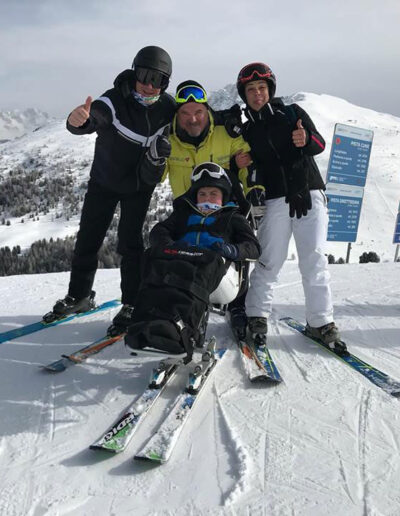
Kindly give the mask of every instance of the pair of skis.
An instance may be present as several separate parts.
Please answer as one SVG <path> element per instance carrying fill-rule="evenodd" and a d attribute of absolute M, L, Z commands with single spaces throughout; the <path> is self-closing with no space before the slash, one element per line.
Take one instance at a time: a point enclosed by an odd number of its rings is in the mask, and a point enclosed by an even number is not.
<path fill-rule="evenodd" d="M 211 375 L 225 353 L 225 349 L 215 351 L 215 338 L 209 340 L 207 348 L 201 357 L 200 361 L 192 362 L 185 366 L 181 360 L 171 357 L 161 361 L 153 371 L 152 380 L 150 384 L 145 390 L 127 409 L 124 413 L 107 431 L 104 435 L 89 447 L 94 450 L 103 450 L 119 454 L 125 450 L 132 438 L 138 426 L 149 412 L 178 371 L 186 367 L 189 373 L 188 384 L 184 391 L 178 394 L 170 407 L 166 416 L 158 429 L 143 447 L 134 457 L 137 460 L 145 460 L 161 464 L 166 462 L 170 457 L 195 404 Z"/>
<path fill-rule="evenodd" d="M 395 380 L 385 373 L 352 354 L 347 351 L 340 353 L 333 350 L 327 345 L 320 340 L 308 334 L 304 325 L 291 317 L 282 317 L 279 322 L 287 325 L 294 330 L 299 332 L 317 344 L 348 365 L 354 370 L 366 378 L 371 382 L 389 394 L 396 397 L 400 397 L 400 382 Z M 265 343 L 258 344 L 256 340 L 251 337 L 247 331 L 246 339 L 239 339 L 235 333 L 237 339 L 244 369 L 250 381 L 255 382 L 280 383 L 282 379 L 276 366 Z M 343 350 L 346 350 L 346 345 L 341 342 Z"/>

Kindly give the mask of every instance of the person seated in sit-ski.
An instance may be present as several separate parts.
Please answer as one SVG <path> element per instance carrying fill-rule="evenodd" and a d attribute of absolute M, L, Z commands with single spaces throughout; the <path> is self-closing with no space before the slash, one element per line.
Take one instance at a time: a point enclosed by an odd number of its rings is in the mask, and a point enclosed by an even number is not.
<path fill-rule="evenodd" d="M 245 217 L 239 213 L 238 207 L 230 201 L 232 185 L 227 173 L 217 163 L 205 162 L 194 168 L 191 179 L 191 188 L 183 195 L 174 200 L 172 214 L 165 220 L 156 224 L 150 234 L 150 247 L 145 254 L 145 268 L 134 314 L 134 323 L 130 328 L 125 339 L 128 346 L 135 348 L 152 347 L 174 353 L 191 352 L 187 348 L 187 338 L 182 338 L 178 321 L 182 323 L 191 336 L 191 347 L 196 344 L 198 327 L 209 303 L 228 303 L 234 299 L 239 289 L 230 288 L 229 281 L 227 287 L 229 297 L 221 301 L 214 295 L 231 262 L 238 262 L 248 260 L 257 260 L 260 254 L 260 247 L 258 241 Z"/>

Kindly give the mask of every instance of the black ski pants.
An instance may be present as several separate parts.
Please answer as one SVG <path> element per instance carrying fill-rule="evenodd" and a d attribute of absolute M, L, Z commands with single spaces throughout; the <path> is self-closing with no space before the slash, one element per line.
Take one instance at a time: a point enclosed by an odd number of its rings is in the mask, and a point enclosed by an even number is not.
<path fill-rule="evenodd" d="M 80 225 L 74 250 L 68 294 L 79 300 L 89 295 L 92 288 L 98 264 L 98 253 L 111 223 L 118 201 L 120 205 L 120 219 L 118 227 L 118 242 L 117 251 L 121 256 L 121 263 L 120 267 L 121 279 L 122 303 L 134 305 L 141 278 L 141 270 L 144 247 L 142 229 L 153 191 L 138 192 L 123 194 L 115 193 L 90 179 L 82 210 Z"/>

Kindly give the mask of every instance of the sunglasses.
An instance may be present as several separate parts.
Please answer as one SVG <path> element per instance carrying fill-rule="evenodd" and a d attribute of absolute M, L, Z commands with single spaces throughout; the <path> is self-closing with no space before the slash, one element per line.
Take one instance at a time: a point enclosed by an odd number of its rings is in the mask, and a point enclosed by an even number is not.
<path fill-rule="evenodd" d="M 210 169 L 211 167 L 208 168 L 203 168 L 194 174 L 193 173 L 191 178 L 192 182 L 195 182 L 202 178 L 203 174 L 206 174 L 212 178 L 218 179 L 225 178 L 231 186 L 232 184 L 226 172 L 221 168 L 220 167 L 216 167 L 212 169 Z"/>
<path fill-rule="evenodd" d="M 262 79 L 266 79 L 272 77 L 272 70 L 262 63 L 254 63 L 245 66 L 239 73 L 238 79 L 240 83 L 244 83 L 248 82 L 252 80 Z"/>
<path fill-rule="evenodd" d="M 176 94 L 175 99 L 178 104 L 182 104 L 188 102 L 191 98 L 194 102 L 201 103 L 207 103 L 207 96 L 205 91 L 201 87 L 194 85 L 189 85 L 183 87 L 178 90 Z"/>
<path fill-rule="evenodd" d="M 160 89 L 168 87 L 169 80 L 168 76 L 156 70 L 149 69 L 145 68 L 137 67 L 135 70 L 136 79 L 141 83 L 146 85 L 151 84 L 155 88 Z"/>

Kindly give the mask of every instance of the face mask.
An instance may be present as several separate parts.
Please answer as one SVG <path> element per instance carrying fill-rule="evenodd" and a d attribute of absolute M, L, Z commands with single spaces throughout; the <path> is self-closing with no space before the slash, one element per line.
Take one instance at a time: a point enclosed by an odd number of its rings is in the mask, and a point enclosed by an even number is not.
<path fill-rule="evenodd" d="M 199 210 L 204 212 L 209 211 L 213 211 L 217 210 L 221 208 L 221 205 L 215 203 L 207 202 L 203 202 L 201 203 L 197 203 L 197 207 Z"/>
<path fill-rule="evenodd" d="M 141 95 L 135 91 L 133 91 L 133 95 L 136 100 L 141 104 L 145 106 L 148 106 L 153 104 L 159 100 L 160 96 L 161 95 L 158 95 L 150 97 L 146 97 Z"/>

